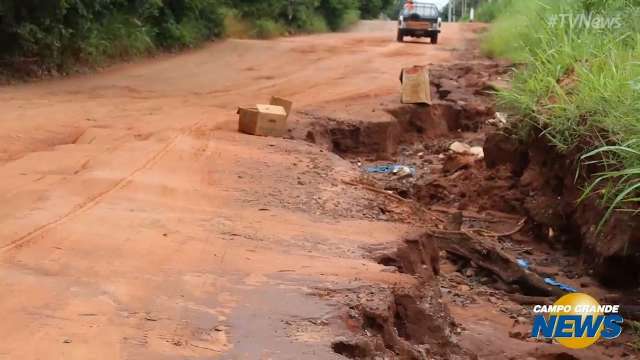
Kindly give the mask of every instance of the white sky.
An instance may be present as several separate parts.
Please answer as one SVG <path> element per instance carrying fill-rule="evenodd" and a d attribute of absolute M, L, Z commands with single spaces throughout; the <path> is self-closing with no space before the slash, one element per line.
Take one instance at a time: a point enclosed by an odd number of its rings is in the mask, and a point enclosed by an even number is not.
<path fill-rule="evenodd" d="M 439 9 L 441 9 L 450 1 L 448 0 L 431 0 L 433 3 L 437 5 Z"/>

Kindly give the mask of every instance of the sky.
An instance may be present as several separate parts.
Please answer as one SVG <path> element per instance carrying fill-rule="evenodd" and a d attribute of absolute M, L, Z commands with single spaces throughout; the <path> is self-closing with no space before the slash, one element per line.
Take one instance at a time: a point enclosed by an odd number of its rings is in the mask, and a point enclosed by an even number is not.
<path fill-rule="evenodd" d="M 439 9 L 441 9 L 450 1 L 448 0 L 431 0 L 433 3 L 437 5 Z"/>

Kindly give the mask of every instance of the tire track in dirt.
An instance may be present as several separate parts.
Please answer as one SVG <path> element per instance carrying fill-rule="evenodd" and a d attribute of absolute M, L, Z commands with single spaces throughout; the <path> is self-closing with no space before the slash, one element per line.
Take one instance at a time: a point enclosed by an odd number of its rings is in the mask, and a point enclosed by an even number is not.
<path fill-rule="evenodd" d="M 39 235 L 43 235 L 48 231 L 62 224 L 71 218 L 95 207 L 104 199 L 111 194 L 128 186 L 136 175 L 156 164 L 166 153 L 170 151 L 180 138 L 186 134 L 190 133 L 203 121 L 198 121 L 192 125 L 185 131 L 180 133 L 175 136 L 141 166 L 135 169 L 127 176 L 119 180 L 112 186 L 90 197 L 85 201 L 74 206 L 71 210 L 61 217 L 41 225 L 24 235 L 0 247 L 0 253 L 5 253 L 11 250 L 22 248 L 34 238 Z"/>

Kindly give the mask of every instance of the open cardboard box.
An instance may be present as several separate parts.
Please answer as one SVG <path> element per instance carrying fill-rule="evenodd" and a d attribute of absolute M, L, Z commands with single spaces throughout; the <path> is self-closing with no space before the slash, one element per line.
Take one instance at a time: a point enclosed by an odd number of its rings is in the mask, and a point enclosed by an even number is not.
<path fill-rule="evenodd" d="M 253 135 L 279 137 L 285 136 L 287 132 L 287 120 L 292 107 L 292 102 L 285 99 L 273 96 L 269 105 L 259 104 L 252 107 L 241 107 L 238 109 L 239 119 L 239 131 L 245 133 Z"/>
<path fill-rule="evenodd" d="M 428 68 L 424 66 L 414 66 L 412 67 L 404 68 L 401 73 L 402 93 L 402 97 L 401 102 L 404 104 L 431 104 L 432 100 L 431 95 L 429 72 Z"/>

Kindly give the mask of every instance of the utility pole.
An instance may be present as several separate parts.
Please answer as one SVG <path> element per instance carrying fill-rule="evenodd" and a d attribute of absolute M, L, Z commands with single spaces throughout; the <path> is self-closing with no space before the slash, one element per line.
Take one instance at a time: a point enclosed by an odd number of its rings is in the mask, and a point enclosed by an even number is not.
<path fill-rule="evenodd" d="M 464 18 L 466 16 L 467 12 L 467 0 L 463 0 L 463 4 L 461 18 Z"/>
<path fill-rule="evenodd" d="M 466 10 L 466 0 L 462 0 L 461 19 L 462 18 L 466 17 L 465 16 Z"/>
<path fill-rule="evenodd" d="M 448 20 L 449 22 L 453 22 L 453 6 L 455 6 L 455 0 L 450 0 L 448 6 Z"/>

